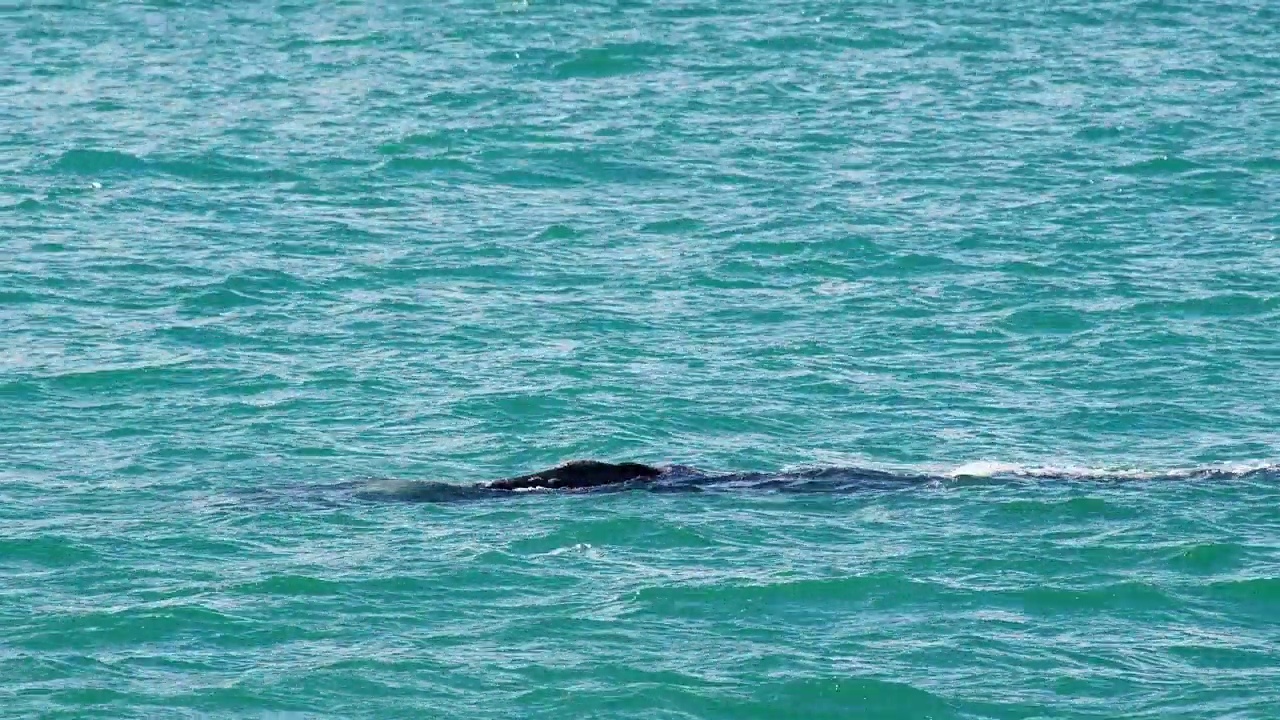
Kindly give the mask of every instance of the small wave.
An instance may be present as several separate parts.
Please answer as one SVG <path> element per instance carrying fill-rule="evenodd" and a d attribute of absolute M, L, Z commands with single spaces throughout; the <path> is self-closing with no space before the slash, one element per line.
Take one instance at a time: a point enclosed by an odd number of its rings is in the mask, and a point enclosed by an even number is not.
<path fill-rule="evenodd" d="M 391 172 L 412 173 L 436 173 L 469 172 L 474 170 L 474 166 L 464 159 L 442 155 L 437 155 L 426 157 L 396 157 L 384 164 L 385 169 Z"/>
<path fill-rule="evenodd" d="M 124 172 L 135 171 L 145 168 L 146 163 L 143 159 L 129 153 L 107 150 L 75 149 L 64 152 L 56 161 L 53 166 L 56 171 L 77 174 L 99 174 L 111 172 Z"/>
<path fill-rule="evenodd" d="M 1156 176 L 1177 175 L 1204 167 L 1196 162 L 1179 157 L 1163 154 L 1156 157 L 1112 168 L 1117 172 L 1124 174 L 1140 176 Z"/>
<path fill-rule="evenodd" d="M 307 179 L 303 175 L 271 166 L 255 159 L 216 154 L 204 154 L 191 156 L 143 157 L 116 150 L 72 149 L 63 153 L 52 163 L 52 169 L 59 173 L 85 176 L 144 174 L 160 174 L 205 183 L 274 183 L 297 182 Z M 90 183 L 89 189 L 97 190 L 103 188 L 99 182 Z"/>
<path fill-rule="evenodd" d="M 649 43 L 631 43 L 597 48 L 587 48 L 580 50 L 567 59 L 552 65 L 552 74 L 559 79 L 600 79 L 641 72 L 650 68 L 649 59 L 668 55 L 672 50 L 671 46 Z"/>

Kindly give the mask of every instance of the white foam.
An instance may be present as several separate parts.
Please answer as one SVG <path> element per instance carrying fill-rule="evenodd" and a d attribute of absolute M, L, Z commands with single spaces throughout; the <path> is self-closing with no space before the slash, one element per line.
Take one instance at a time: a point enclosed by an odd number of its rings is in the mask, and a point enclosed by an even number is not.
<path fill-rule="evenodd" d="M 950 477 L 989 477 L 999 474 L 1016 474 L 1024 468 L 1015 464 L 983 460 L 970 462 L 960 466 L 946 473 Z"/>
<path fill-rule="evenodd" d="M 552 557 L 561 555 L 572 552 L 577 553 L 585 553 L 592 550 L 592 545 L 588 543 L 578 543 L 571 546 L 562 547 L 554 549 L 545 554 Z"/>
<path fill-rule="evenodd" d="M 1009 476 L 1035 478 L 1122 478 L 1126 479 L 1187 478 L 1217 474 L 1243 475 L 1248 473 L 1262 471 L 1280 471 L 1280 463 L 1273 461 L 1243 461 L 1222 463 L 1191 467 L 1172 467 L 1164 469 L 1148 469 L 1128 467 L 1092 467 L 1073 465 L 1047 465 L 1037 466 L 995 461 L 981 460 L 963 464 L 945 473 L 948 478 L 978 478 L 998 476 Z"/>
<path fill-rule="evenodd" d="M 1269 472 L 1280 473 L 1280 460 L 1253 460 L 1226 462 L 1196 466 L 1143 467 L 1131 465 L 1094 466 L 1066 463 L 1033 464 L 984 459 L 966 462 L 956 466 L 938 463 L 895 465 L 868 462 L 861 456 L 849 456 L 826 453 L 815 462 L 786 465 L 778 470 L 777 476 L 802 475 L 808 472 L 830 468 L 882 472 L 912 476 L 925 475 L 940 478 L 958 479 L 965 478 L 1019 477 L 1033 479 L 1118 479 L 1193 478 L 1214 475 L 1228 475 L 1237 476 L 1257 472 Z M 744 480 L 743 485 L 750 485 L 755 480 Z"/>

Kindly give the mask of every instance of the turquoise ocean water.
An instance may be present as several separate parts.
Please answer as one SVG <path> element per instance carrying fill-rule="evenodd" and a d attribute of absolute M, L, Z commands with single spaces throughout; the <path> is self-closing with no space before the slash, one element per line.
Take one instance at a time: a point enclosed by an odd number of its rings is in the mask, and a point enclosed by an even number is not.
<path fill-rule="evenodd" d="M 0 718 L 1280 718 L 1280 76 L 1280 6 L 1267 0 L 1146 2 L 543 0 L 523 2 L 15 2 L 0 4 Z M 700 493 L 529 494 L 503 500 L 441 504 L 370 501 L 335 489 L 379 478 L 471 483 L 580 457 L 686 464 L 714 472 L 857 468 L 934 476 L 932 482 L 806 494 L 729 486 Z"/>

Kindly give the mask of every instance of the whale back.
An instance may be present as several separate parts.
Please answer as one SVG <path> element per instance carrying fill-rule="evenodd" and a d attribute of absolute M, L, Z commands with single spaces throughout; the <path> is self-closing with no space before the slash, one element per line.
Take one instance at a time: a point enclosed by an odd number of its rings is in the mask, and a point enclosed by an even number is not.
<path fill-rule="evenodd" d="M 531 474 L 489 482 L 486 487 L 497 490 L 509 490 L 579 488 L 589 488 L 655 478 L 663 473 L 659 468 L 639 463 L 610 463 L 588 460 L 581 460 L 567 463 Z"/>

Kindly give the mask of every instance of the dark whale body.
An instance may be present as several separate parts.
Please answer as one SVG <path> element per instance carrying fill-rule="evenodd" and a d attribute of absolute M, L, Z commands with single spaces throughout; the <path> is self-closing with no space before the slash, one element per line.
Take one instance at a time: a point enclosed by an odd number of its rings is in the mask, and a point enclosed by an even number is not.
<path fill-rule="evenodd" d="M 512 491 L 538 489 L 585 489 L 639 480 L 650 480 L 664 474 L 662 469 L 638 463 L 622 463 L 618 464 L 589 460 L 579 460 L 531 474 L 484 483 L 477 486 L 494 490 Z"/>

